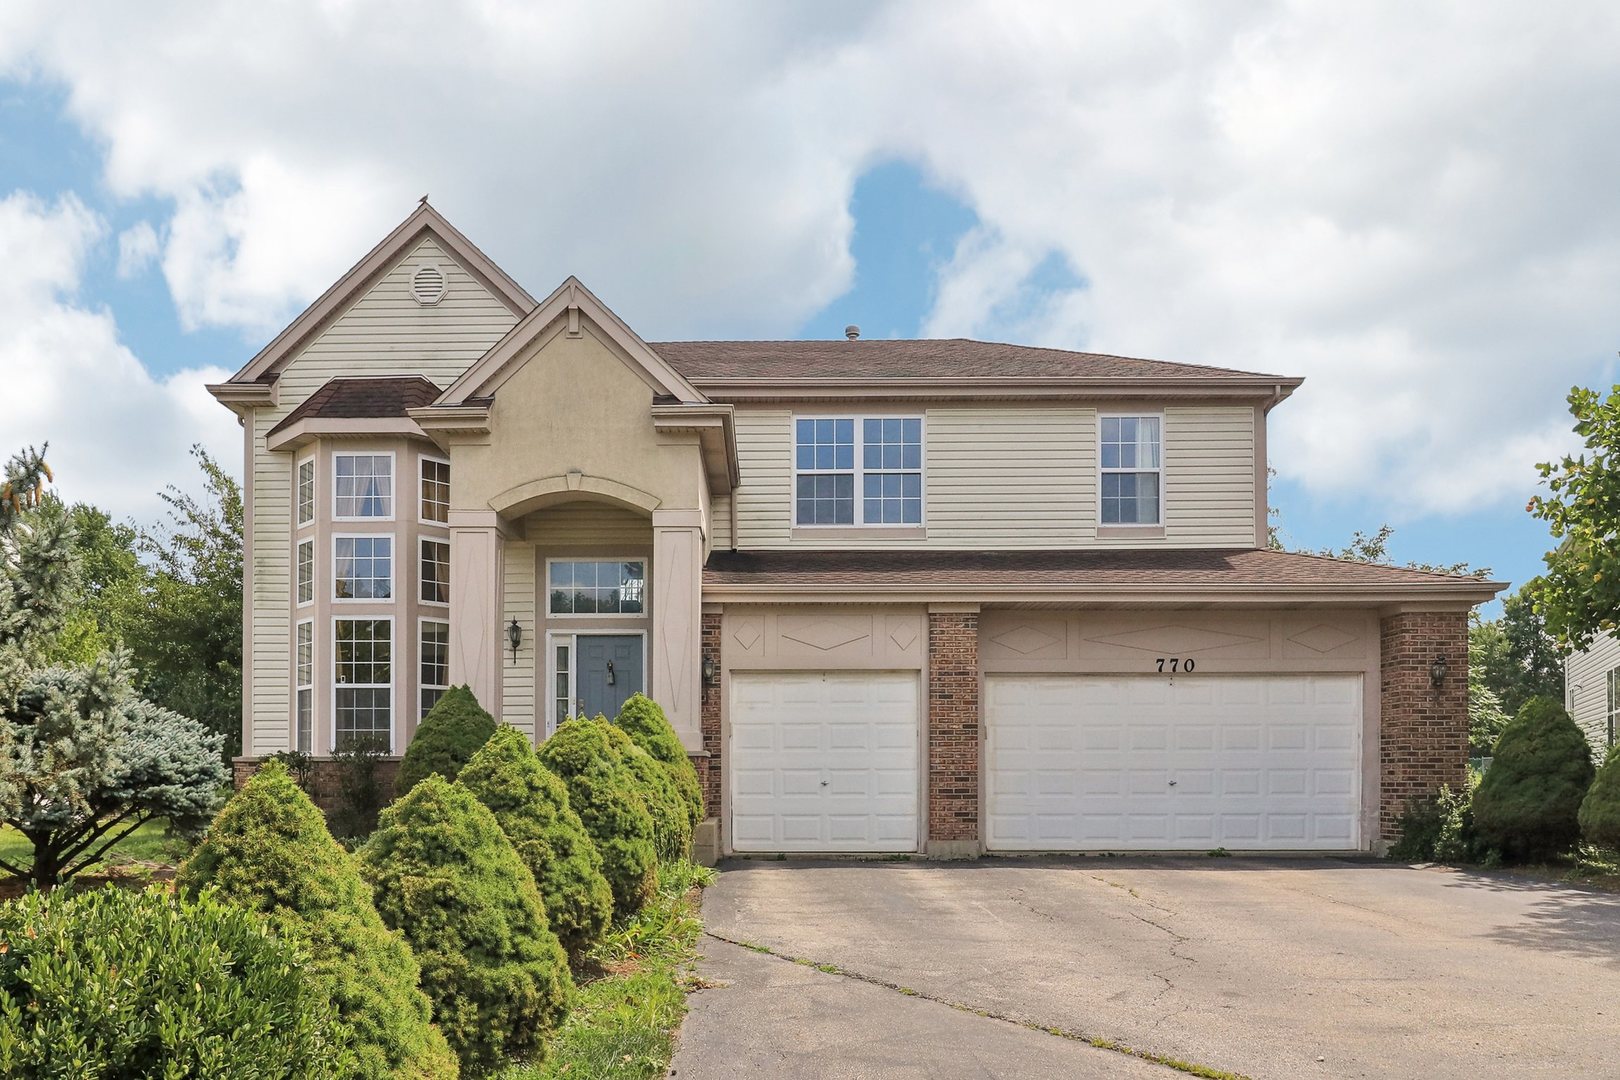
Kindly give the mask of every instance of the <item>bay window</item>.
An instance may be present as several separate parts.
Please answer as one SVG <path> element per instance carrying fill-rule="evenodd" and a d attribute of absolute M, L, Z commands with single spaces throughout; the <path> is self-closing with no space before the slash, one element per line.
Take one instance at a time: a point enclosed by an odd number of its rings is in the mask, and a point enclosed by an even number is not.
<path fill-rule="evenodd" d="M 340 749 L 362 740 L 374 741 L 392 751 L 392 679 L 391 656 L 393 622 L 388 618 L 373 619 L 338 619 L 334 621 L 334 668 L 335 690 L 334 748 Z"/>

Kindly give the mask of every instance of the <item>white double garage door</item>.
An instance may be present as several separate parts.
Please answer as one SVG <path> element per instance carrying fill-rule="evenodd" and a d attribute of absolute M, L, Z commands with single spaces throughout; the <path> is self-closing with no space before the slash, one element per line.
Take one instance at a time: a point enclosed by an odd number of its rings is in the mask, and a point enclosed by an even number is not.
<path fill-rule="evenodd" d="M 1362 692 L 1361 675 L 1225 675 L 1162 677 L 1055 675 L 992 675 L 985 679 L 981 830 L 989 851 L 1260 849 L 1351 850 L 1361 846 Z M 739 852 L 876 852 L 917 850 L 922 840 L 924 731 L 917 672 L 734 673 L 730 701 L 731 847 Z"/>

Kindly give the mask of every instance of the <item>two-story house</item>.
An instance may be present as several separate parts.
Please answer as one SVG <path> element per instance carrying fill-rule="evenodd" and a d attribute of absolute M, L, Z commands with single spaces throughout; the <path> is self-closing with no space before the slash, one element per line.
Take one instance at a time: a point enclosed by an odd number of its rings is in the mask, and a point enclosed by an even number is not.
<path fill-rule="evenodd" d="M 637 689 L 661 701 L 698 766 L 724 851 L 979 853 L 985 851 L 1176 849 L 1365 850 L 1386 839 L 1409 798 L 1461 780 L 1466 754 L 1466 612 L 1499 590 L 1495 583 L 1267 550 L 1266 417 L 1302 380 L 1194 365 L 958 340 L 702 341 L 646 342 L 574 278 L 539 302 L 424 204 L 227 382 L 210 389 L 242 418 L 247 502 L 243 775 L 262 756 L 293 747 L 321 756 L 350 738 L 381 737 L 398 753 L 444 687 L 467 682 L 490 711 L 540 740 L 569 714 L 610 714 Z"/>

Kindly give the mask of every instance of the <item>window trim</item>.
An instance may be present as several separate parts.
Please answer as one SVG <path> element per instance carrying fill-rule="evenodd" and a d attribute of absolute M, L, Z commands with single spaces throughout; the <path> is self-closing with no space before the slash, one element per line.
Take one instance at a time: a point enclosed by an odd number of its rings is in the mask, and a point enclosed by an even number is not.
<path fill-rule="evenodd" d="M 447 609 L 450 602 L 448 598 L 451 586 L 450 577 L 451 562 L 449 550 L 450 544 L 449 537 L 425 535 L 418 537 L 418 548 L 416 565 L 418 590 L 416 599 L 419 604 L 438 609 Z M 444 583 L 447 599 L 443 600 L 430 600 L 425 595 L 425 588 L 428 582 L 423 570 L 425 545 L 430 543 L 442 545 L 447 549 L 444 565 L 445 572 Z"/>
<path fill-rule="evenodd" d="M 316 644 L 315 619 L 311 617 L 294 621 L 294 628 L 292 662 L 293 670 L 292 727 L 290 743 L 294 750 L 314 755 L 316 743 L 317 713 L 315 707 L 315 674 L 318 663 L 318 650 Z M 310 710 L 309 727 L 310 746 L 306 752 L 299 744 L 299 695 L 307 691 L 309 695 Z M 309 683 L 299 682 L 299 632 L 308 627 L 310 648 Z"/>
<path fill-rule="evenodd" d="M 650 689 L 646 684 L 649 640 L 649 632 L 645 629 L 628 628 L 622 629 L 568 629 L 550 630 L 546 632 L 545 697 L 544 732 L 546 738 L 554 733 L 561 720 L 555 715 L 557 698 L 555 691 L 556 673 L 555 666 L 556 644 L 567 644 L 569 648 L 569 701 L 577 704 L 578 638 L 592 636 L 639 636 L 641 641 L 643 693 Z"/>
<path fill-rule="evenodd" d="M 336 729 L 338 716 L 337 697 L 340 688 L 378 689 L 383 684 L 339 684 L 336 668 L 338 655 L 336 625 L 340 621 L 384 621 L 390 624 L 390 665 L 391 680 L 388 684 L 390 723 L 387 755 L 395 756 L 399 721 L 398 698 L 399 679 L 396 674 L 398 667 L 396 656 L 398 652 L 397 622 L 392 614 L 335 614 L 330 617 L 332 649 L 330 679 L 329 754 L 336 751 Z"/>
<path fill-rule="evenodd" d="M 316 565 L 315 537 L 311 536 L 299 540 L 295 543 L 293 568 L 295 608 L 305 608 L 314 604 L 316 595 L 315 590 L 318 577 Z M 305 583 L 301 576 L 302 570 L 302 562 L 301 553 L 307 547 L 309 551 L 309 600 L 301 599 L 303 588 Z"/>
<path fill-rule="evenodd" d="M 645 555 L 630 555 L 619 557 L 608 555 L 593 555 L 548 557 L 545 561 L 545 574 L 540 587 L 545 598 L 544 611 L 546 619 L 573 620 L 644 620 L 650 618 L 651 606 L 651 558 Z M 639 563 L 642 567 L 642 577 L 644 594 L 641 613 L 611 613 L 594 612 L 590 613 L 556 612 L 551 609 L 550 568 L 555 563 L 574 563 L 579 562 L 606 563 Z"/>
<path fill-rule="evenodd" d="M 912 413 L 793 412 L 789 421 L 789 454 L 792 468 L 789 491 L 789 520 L 793 531 L 859 530 L 863 535 L 872 530 L 903 530 L 909 537 L 925 534 L 928 521 L 928 413 L 924 410 Z M 797 464 L 797 424 L 800 419 L 850 419 L 855 425 L 854 468 L 848 471 L 853 478 L 854 521 L 847 523 L 799 523 L 797 516 L 797 491 L 801 470 Z M 889 419 L 919 421 L 921 464 L 917 471 L 920 482 L 920 519 L 918 523 L 865 522 L 864 514 L 864 421 Z M 802 469 L 803 475 L 839 475 L 847 470 Z M 908 473 L 914 470 L 877 469 L 877 473 Z"/>
<path fill-rule="evenodd" d="M 334 451 L 331 456 L 332 480 L 332 522 L 392 522 L 396 520 L 399 495 L 397 456 L 396 451 L 391 450 L 354 450 Z M 389 498 L 389 514 L 385 516 L 344 516 L 337 513 L 338 486 L 336 482 L 337 476 L 337 463 L 340 458 L 357 456 L 386 457 L 390 460 L 391 494 Z"/>
<path fill-rule="evenodd" d="M 1606 721 L 1607 747 L 1613 747 L 1620 732 L 1620 665 L 1609 669 L 1606 673 L 1607 706 L 1605 715 Z"/>
<path fill-rule="evenodd" d="M 313 527 L 318 516 L 318 501 L 319 497 L 318 484 L 318 459 L 316 455 L 311 454 L 302 458 L 295 458 L 293 473 L 293 502 L 295 531 Z M 310 466 L 310 516 L 306 521 L 299 517 L 303 507 L 301 496 L 302 470 L 305 465 Z"/>
<path fill-rule="evenodd" d="M 1097 529 L 1117 538 L 1155 538 L 1164 536 L 1166 513 L 1166 424 L 1164 411 L 1159 409 L 1130 411 L 1098 411 L 1096 415 L 1096 434 L 1094 444 L 1096 459 L 1096 496 L 1095 509 Z M 1159 464 L 1156 468 L 1104 469 L 1102 449 L 1104 419 L 1141 418 L 1157 419 L 1159 424 Z M 1129 522 L 1107 523 L 1103 521 L 1103 486 L 1102 479 L 1105 474 L 1142 473 L 1153 472 L 1158 476 L 1158 520 L 1154 522 Z"/>
<path fill-rule="evenodd" d="M 450 632 L 451 623 L 447 617 L 440 617 L 436 614 L 418 617 L 417 621 L 415 689 L 416 695 L 416 723 L 420 724 L 427 712 L 421 708 L 422 700 L 422 692 L 427 689 L 446 691 L 450 688 L 449 676 Z M 430 684 L 425 681 L 424 665 L 425 645 L 424 629 L 428 622 L 445 627 L 445 684 Z"/>
<path fill-rule="evenodd" d="M 452 463 L 447 458 L 424 453 L 417 455 L 416 486 L 417 524 L 432 528 L 447 529 L 450 503 L 447 490 L 445 506 L 446 516 L 445 521 L 436 521 L 426 518 L 423 514 L 425 500 L 423 496 L 422 487 L 424 480 L 422 473 L 424 463 L 432 462 L 444 465 L 448 471 Z"/>
<path fill-rule="evenodd" d="M 331 546 L 332 566 L 331 578 L 333 591 L 329 599 L 332 604 L 353 605 L 394 605 L 399 598 L 398 583 L 398 539 L 392 531 L 347 533 L 333 533 Z M 338 555 L 337 548 L 340 541 L 347 539 L 372 539 L 385 538 L 390 539 L 390 571 L 389 582 L 390 596 L 385 599 L 370 597 L 341 597 L 336 593 L 340 578 L 337 569 Z"/>

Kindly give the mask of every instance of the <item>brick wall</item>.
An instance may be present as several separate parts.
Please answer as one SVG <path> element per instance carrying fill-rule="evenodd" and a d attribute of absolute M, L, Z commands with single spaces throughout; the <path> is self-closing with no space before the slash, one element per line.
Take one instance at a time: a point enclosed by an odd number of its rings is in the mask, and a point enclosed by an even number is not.
<path fill-rule="evenodd" d="M 1391 842 L 1397 837 L 1396 821 L 1412 800 L 1434 794 L 1443 783 L 1455 789 L 1465 780 L 1468 746 L 1467 688 L 1467 615 L 1461 612 L 1399 614 L 1383 618 L 1381 625 L 1380 837 Z M 1438 691 L 1431 684 L 1430 667 L 1436 656 L 1445 656 L 1448 671 Z"/>
<path fill-rule="evenodd" d="M 722 754 L 721 734 L 723 676 L 701 687 L 700 723 L 703 748 L 709 756 L 692 758 L 703 788 L 706 817 L 719 817 L 721 810 Z M 704 613 L 701 617 L 701 641 L 702 657 L 717 672 L 723 672 L 721 660 L 721 637 L 722 615 L 718 613 Z"/>
<path fill-rule="evenodd" d="M 331 759 L 316 759 L 311 762 L 312 775 L 311 784 L 313 788 L 312 799 L 322 810 L 329 813 L 336 808 L 339 786 L 339 763 Z M 389 757 L 378 760 L 377 773 L 379 782 L 390 799 L 398 772 L 401 758 Z M 233 760 L 233 778 L 235 788 L 239 790 L 258 770 L 263 759 L 241 757 Z"/>
<path fill-rule="evenodd" d="M 979 797 L 980 715 L 978 653 L 978 613 L 930 613 L 928 648 L 928 836 L 929 841 L 967 841 L 979 838 Z"/>

